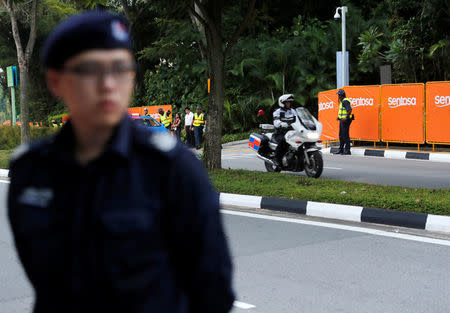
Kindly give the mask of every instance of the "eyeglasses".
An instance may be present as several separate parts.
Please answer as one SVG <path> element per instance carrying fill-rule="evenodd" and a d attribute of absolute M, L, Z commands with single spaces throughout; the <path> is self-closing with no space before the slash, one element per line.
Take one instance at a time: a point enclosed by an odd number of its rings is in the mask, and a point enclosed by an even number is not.
<path fill-rule="evenodd" d="M 114 64 L 110 67 L 106 67 L 100 64 L 96 63 L 87 62 L 63 69 L 62 72 L 76 75 L 85 82 L 92 83 L 98 83 L 103 81 L 106 75 L 108 75 L 116 82 L 122 83 L 127 82 L 133 79 L 136 73 L 136 64 L 132 63 L 120 63 Z"/>

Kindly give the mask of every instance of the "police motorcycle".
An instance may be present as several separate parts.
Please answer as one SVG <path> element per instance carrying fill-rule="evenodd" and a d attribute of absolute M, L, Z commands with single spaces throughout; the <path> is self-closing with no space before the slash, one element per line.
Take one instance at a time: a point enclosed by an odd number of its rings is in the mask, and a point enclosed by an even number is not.
<path fill-rule="evenodd" d="M 296 114 L 294 120 L 290 125 L 290 130 L 284 135 L 289 148 L 282 158 L 282 162 L 281 167 L 277 167 L 274 162 L 277 145 L 274 141 L 274 134 L 272 131 L 276 128 L 271 124 L 260 124 L 259 127 L 262 131 L 262 134 L 258 133 L 251 133 L 249 140 L 249 147 L 258 152 L 257 157 L 263 160 L 267 171 L 272 172 L 288 171 L 299 172 L 304 171 L 308 177 L 319 178 L 323 170 L 323 158 L 319 148 L 316 144 L 321 136 L 322 128 L 322 124 L 305 108 L 299 107 L 294 110 Z M 261 109 L 258 115 L 263 115 L 264 113 Z"/>

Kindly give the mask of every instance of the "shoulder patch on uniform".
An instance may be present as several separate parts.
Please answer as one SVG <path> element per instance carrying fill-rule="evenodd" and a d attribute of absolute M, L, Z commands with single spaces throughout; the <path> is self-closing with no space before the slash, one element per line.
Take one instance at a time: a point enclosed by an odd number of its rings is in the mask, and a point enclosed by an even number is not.
<path fill-rule="evenodd" d="M 27 143 L 19 145 L 16 149 L 15 149 L 10 158 L 10 160 L 11 162 L 19 159 L 28 152 L 30 151 L 30 145 Z"/>
<path fill-rule="evenodd" d="M 176 147 L 177 141 L 178 140 L 167 132 L 154 132 L 149 138 L 149 143 L 159 150 L 163 152 L 168 152 L 172 150 Z"/>

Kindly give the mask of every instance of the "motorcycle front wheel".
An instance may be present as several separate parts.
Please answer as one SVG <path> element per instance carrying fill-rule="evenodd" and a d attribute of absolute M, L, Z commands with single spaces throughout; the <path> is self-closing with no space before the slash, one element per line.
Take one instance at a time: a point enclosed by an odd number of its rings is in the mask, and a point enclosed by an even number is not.
<path fill-rule="evenodd" d="M 264 163 L 267 171 L 270 172 L 280 172 L 281 170 L 282 169 L 273 165 L 269 162 L 265 161 Z"/>
<path fill-rule="evenodd" d="M 308 154 L 310 164 L 308 165 L 305 160 L 304 168 L 305 172 L 308 177 L 317 178 L 322 174 L 323 168 L 323 159 L 321 154 L 319 151 L 315 151 Z"/>

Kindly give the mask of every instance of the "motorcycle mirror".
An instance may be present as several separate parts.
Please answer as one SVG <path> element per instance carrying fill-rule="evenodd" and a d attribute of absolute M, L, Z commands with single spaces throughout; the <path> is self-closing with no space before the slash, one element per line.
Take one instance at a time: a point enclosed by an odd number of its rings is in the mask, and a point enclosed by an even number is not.
<path fill-rule="evenodd" d="M 264 111 L 263 110 L 259 110 L 257 115 L 260 116 L 264 115 Z"/>

